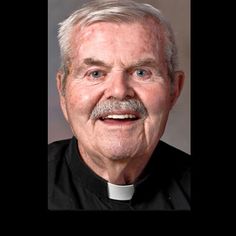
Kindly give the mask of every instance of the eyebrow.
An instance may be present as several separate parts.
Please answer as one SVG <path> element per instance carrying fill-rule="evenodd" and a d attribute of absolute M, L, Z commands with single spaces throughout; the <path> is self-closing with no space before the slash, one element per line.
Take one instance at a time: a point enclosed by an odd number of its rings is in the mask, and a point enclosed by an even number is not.
<path fill-rule="evenodd" d="M 83 60 L 83 64 L 85 64 L 89 66 L 98 66 L 107 67 L 111 67 L 111 65 L 109 65 L 104 62 L 103 61 L 91 58 L 86 58 Z"/>
<path fill-rule="evenodd" d="M 92 58 L 86 58 L 82 61 L 81 65 L 75 67 L 75 74 L 78 74 L 85 69 L 86 69 L 86 66 L 100 66 L 105 67 L 109 69 L 113 68 L 112 67 L 112 66 L 107 64 L 104 62 L 103 61 Z"/>
<path fill-rule="evenodd" d="M 129 68 L 133 68 L 145 66 L 152 67 L 157 67 L 158 65 L 158 63 L 152 58 L 144 58 L 146 59 L 141 59 L 135 62 L 130 64 L 128 67 Z M 109 68 L 113 66 L 109 64 L 107 64 L 104 62 L 103 61 L 91 58 L 86 58 L 83 60 L 83 64 L 90 66 L 98 66 L 109 67 Z M 122 65 L 124 67 L 125 67 L 123 63 Z"/>
<path fill-rule="evenodd" d="M 146 59 L 141 59 L 135 62 L 128 66 L 128 68 L 133 68 L 145 66 L 150 67 L 158 67 L 158 63 L 152 58 L 144 58 Z"/>
<path fill-rule="evenodd" d="M 146 67 L 153 68 L 155 70 L 156 74 L 156 75 L 160 76 L 162 74 L 161 69 L 159 64 L 155 59 L 151 58 L 144 58 L 146 59 L 141 59 L 130 65 L 127 70 L 130 71 L 134 70 L 135 69 L 141 67 Z"/>

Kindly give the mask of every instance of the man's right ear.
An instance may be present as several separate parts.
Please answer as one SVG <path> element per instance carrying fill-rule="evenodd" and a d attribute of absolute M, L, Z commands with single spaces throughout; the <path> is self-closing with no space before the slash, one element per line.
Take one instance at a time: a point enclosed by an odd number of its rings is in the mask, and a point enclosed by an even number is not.
<path fill-rule="evenodd" d="M 63 76 L 61 72 L 58 72 L 56 77 L 57 85 L 57 89 L 60 96 L 60 97 L 64 95 L 63 92 L 63 83 L 62 79 L 63 81 Z"/>
<path fill-rule="evenodd" d="M 62 73 L 60 72 L 58 72 L 56 77 L 57 85 L 57 89 L 59 94 L 60 100 L 60 105 L 64 115 L 65 118 L 68 122 L 68 117 L 66 107 L 66 101 L 64 92 L 63 79 L 64 79 Z"/>

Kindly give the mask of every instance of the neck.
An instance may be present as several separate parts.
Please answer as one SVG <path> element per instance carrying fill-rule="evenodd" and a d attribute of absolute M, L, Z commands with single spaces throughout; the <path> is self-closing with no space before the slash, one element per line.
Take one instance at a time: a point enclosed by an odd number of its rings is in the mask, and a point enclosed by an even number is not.
<path fill-rule="evenodd" d="M 87 166 L 99 176 L 111 183 L 114 184 L 121 185 L 125 185 L 134 183 L 137 178 L 139 177 L 146 165 L 149 160 L 151 155 L 145 155 L 133 157 L 131 158 L 127 157 L 119 160 L 106 157 L 94 154 L 92 155 L 87 152 L 82 148 L 84 147 L 79 146 L 80 153 L 83 160 Z"/>

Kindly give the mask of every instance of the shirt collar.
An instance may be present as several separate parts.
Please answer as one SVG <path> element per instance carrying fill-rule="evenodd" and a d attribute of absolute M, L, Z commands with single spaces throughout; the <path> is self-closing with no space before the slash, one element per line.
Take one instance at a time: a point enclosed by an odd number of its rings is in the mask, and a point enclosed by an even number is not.
<path fill-rule="evenodd" d="M 118 185 L 107 182 L 108 197 L 111 199 L 116 200 L 131 200 L 133 196 L 135 188 L 133 184 L 129 185 Z"/>
<path fill-rule="evenodd" d="M 151 185 L 149 176 L 151 175 L 152 164 L 148 164 L 142 176 L 136 183 L 129 185 L 119 185 L 111 184 L 91 170 L 83 161 L 78 150 L 77 140 L 74 136 L 70 143 L 67 156 L 67 161 L 74 177 L 77 183 L 75 184 L 79 184 L 101 198 L 104 198 L 116 200 L 131 200 L 134 194 L 146 192 L 146 188 Z"/>

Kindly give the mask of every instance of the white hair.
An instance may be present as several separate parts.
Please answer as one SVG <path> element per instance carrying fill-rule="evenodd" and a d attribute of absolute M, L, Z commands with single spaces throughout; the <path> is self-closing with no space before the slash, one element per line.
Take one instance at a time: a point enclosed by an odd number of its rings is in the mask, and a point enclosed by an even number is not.
<path fill-rule="evenodd" d="M 70 57 L 72 54 L 71 39 L 73 28 L 78 25 L 81 28 L 88 26 L 97 22 L 113 22 L 120 23 L 135 22 L 143 20 L 147 17 L 150 17 L 155 20 L 158 24 L 162 26 L 164 30 L 164 46 L 165 60 L 167 64 L 168 70 L 168 75 L 173 83 L 174 77 L 174 72 L 177 67 L 177 50 L 176 46 L 173 32 L 170 25 L 163 16 L 159 10 L 148 4 L 140 3 L 128 0 L 97 0 L 88 3 L 84 5 L 84 7 L 76 11 L 72 14 L 65 20 L 58 25 L 60 25 L 58 37 L 61 55 L 62 62 L 61 63 L 61 71 L 64 77 L 63 82 L 64 80 L 63 87 L 65 84 L 65 79 L 69 73 L 68 66 L 70 62 Z"/>

